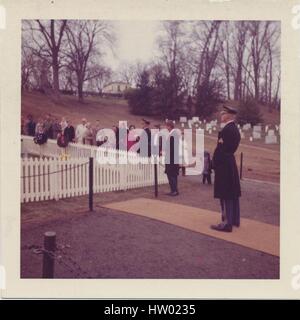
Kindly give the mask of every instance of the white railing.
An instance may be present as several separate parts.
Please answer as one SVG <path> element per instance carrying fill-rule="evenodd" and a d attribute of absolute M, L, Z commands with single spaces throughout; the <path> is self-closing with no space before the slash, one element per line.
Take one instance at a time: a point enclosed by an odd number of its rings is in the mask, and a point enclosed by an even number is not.
<path fill-rule="evenodd" d="M 93 189 L 95 193 L 114 191 L 150 186 L 154 184 L 154 166 L 149 159 L 143 163 L 134 160 L 138 160 L 139 155 L 135 153 L 116 150 L 103 150 L 96 147 L 72 144 L 64 151 L 50 140 L 45 144 L 41 146 L 34 144 L 32 137 L 23 137 L 22 146 L 22 151 L 23 155 L 29 154 L 33 155 L 46 156 L 43 158 L 29 158 L 25 156 L 21 159 L 21 202 L 38 201 L 64 198 L 83 195 L 88 193 L 89 178 L 88 173 L 89 167 L 88 163 L 89 157 L 96 157 L 97 151 L 108 153 L 110 156 L 125 157 L 130 158 L 127 164 L 115 163 L 117 164 L 100 164 L 94 160 L 94 172 Z M 158 168 L 158 183 L 161 184 L 167 183 L 167 179 L 164 173 L 164 168 L 161 164 L 157 166 Z M 58 156 L 66 153 L 72 156 L 66 159 Z"/>
<path fill-rule="evenodd" d="M 66 148 L 62 148 L 57 145 L 57 141 L 52 139 L 48 139 L 46 143 L 42 145 L 35 144 L 32 136 L 27 136 L 21 135 L 21 154 L 27 155 L 27 154 L 39 156 L 46 156 L 51 157 L 60 156 L 64 154 L 68 154 L 71 158 L 92 157 L 96 157 L 97 152 L 98 148 L 97 146 L 92 146 L 74 143 L 69 143 Z"/>

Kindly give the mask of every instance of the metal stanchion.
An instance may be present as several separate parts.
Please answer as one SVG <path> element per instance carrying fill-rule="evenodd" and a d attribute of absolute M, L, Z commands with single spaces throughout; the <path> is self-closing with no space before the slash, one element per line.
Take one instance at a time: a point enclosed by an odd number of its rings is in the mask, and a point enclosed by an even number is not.
<path fill-rule="evenodd" d="M 56 247 L 56 233 L 51 231 L 44 233 L 44 241 L 43 262 L 43 278 L 54 278 L 54 271 L 55 257 L 54 255 Z"/>

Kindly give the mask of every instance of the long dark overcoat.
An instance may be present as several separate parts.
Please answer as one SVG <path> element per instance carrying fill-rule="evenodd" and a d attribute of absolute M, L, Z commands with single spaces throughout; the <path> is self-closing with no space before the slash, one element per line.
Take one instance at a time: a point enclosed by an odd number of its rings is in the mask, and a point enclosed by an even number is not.
<path fill-rule="evenodd" d="M 165 167 L 165 173 L 168 174 L 175 176 L 179 174 L 179 139 L 180 139 L 179 135 L 175 132 L 173 132 L 168 138 L 166 142 Z"/>
<path fill-rule="evenodd" d="M 219 133 L 218 138 L 218 143 L 213 155 L 213 168 L 215 172 L 214 191 L 214 197 L 221 199 L 235 199 L 241 196 L 241 191 L 239 175 L 234 154 L 238 147 L 241 139 L 239 131 L 235 123 L 230 121 Z"/>

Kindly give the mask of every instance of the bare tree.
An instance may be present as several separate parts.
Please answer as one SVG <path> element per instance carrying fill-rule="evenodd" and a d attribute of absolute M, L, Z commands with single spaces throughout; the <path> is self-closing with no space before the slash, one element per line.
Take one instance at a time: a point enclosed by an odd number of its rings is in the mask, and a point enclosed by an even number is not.
<path fill-rule="evenodd" d="M 59 71 L 61 67 L 61 48 L 65 30 L 67 24 L 67 20 L 55 20 L 45 20 L 25 21 L 24 29 L 31 32 L 31 42 L 30 46 L 33 53 L 40 58 L 48 61 L 51 66 L 52 70 L 52 87 L 55 98 L 59 98 Z"/>
<path fill-rule="evenodd" d="M 170 113 L 175 109 L 180 107 L 180 95 L 182 92 L 184 87 L 182 81 L 184 68 L 183 67 L 185 59 L 184 50 L 186 42 L 184 26 L 184 22 L 180 21 L 164 21 L 162 24 L 162 35 L 158 39 L 158 45 L 161 55 L 161 60 L 163 64 L 168 75 L 169 81 L 169 92 L 170 90 L 168 108 Z"/>
<path fill-rule="evenodd" d="M 233 48 L 234 48 L 233 60 L 232 67 L 232 71 L 234 79 L 234 100 L 241 100 L 243 96 L 243 91 L 248 90 L 248 85 L 247 83 L 249 74 L 245 76 L 243 82 L 243 67 L 245 58 L 245 54 L 246 44 L 248 33 L 248 27 L 246 21 L 238 21 L 234 23 L 234 27 L 237 31 L 233 34 L 232 41 L 234 44 Z M 249 60 L 246 61 L 247 67 L 249 66 Z"/>
<path fill-rule="evenodd" d="M 112 70 L 108 67 L 103 66 L 99 65 L 95 65 L 94 67 L 95 69 L 93 73 L 93 74 L 97 75 L 88 82 L 88 84 L 89 90 L 97 92 L 100 96 L 102 94 L 102 90 L 104 86 L 112 80 Z"/>
<path fill-rule="evenodd" d="M 135 81 L 137 69 L 135 64 L 125 62 L 121 64 L 121 65 L 118 72 L 120 80 L 125 82 L 131 85 L 131 86 L 135 86 L 136 85 Z"/>
<path fill-rule="evenodd" d="M 63 91 L 63 93 L 71 93 L 76 92 L 76 77 L 73 71 L 66 67 L 64 67 L 60 72 L 60 80 L 61 88 Z"/>
<path fill-rule="evenodd" d="M 277 73 L 276 81 L 275 92 L 273 100 L 273 104 L 275 107 L 275 108 L 279 109 L 280 107 L 280 100 L 279 95 L 280 85 L 280 81 L 281 77 L 280 76 L 280 72 Z"/>
<path fill-rule="evenodd" d="M 221 52 L 220 59 L 222 63 L 222 68 L 224 72 L 226 81 L 226 83 L 227 99 L 230 100 L 231 98 L 230 90 L 231 86 L 231 73 L 232 65 L 231 60 L 232 58 L 230 52 L 231 45 L 230 32 L 230 23 L 227 21 L 223 23 L 223 28 L 222 32 L 221 39 L 220 38 L 222 49 L 220 50 Z"/>
<path fill-rule="evenodd" d="M 201 21 L 196 23 L 191 36 L 194 42 L 194 56 L 193 56 L 195 68 L 195 81 L 193 91 L 196 98 L 196 110 L 198 115 L 207 116 L 212 112 L 215 105 L 216 100 L 218 100 L 222 94 L 222 83 L 219 76 L 217 65 L 218 57 L 222 48 L 220 40 L 220 31 L 221 21 Z"/>
<path fill-rule="evenodd" d="M 265 43 L 269 40 L 270 36 L 269 34 L 269 30 L 271 23 L 270 21 L 263 22 L 261 21 L 252 21 L 248 23 L 249 27 L 251 43 L 251 47 L 250 49 L 252 61 L 253 78 L 254 90 L 254 97 L 258 102 L 260 98 L 260 80 L 261 74 L 262 64 L 267 54 L 267 50 L 265 50 Z"/>
<path fill-rule="evenodd" d="M 28 90 L 31 85 L 30 80 L 33 74 L 35 66 L 34 56 L 32 52 L 24 43 L 25 39 L 22 39 L 21 58 L 21 87 L 22 91 L 27 90 Z"/>
<path fill-rule="evenodd" d="M 67 58 L 67 67 L 76 74 L 78 95 L 79 101 L 83 102 L 83 91 L 84 83 L 99 76 L 103 72 L 96 68 L 95 67 L 104 51 L 105 46 L 109 45 L 111 46 L 114 42 L 114 35 L 113 35 L 110 23 L 105 21 L 81 20 L 70 20 L 66 30 L 67 38 L 68 42 L 65 54 Z"/>
<path fill-rule="evenodd" d="M 192 38 L 195 42 L 195 53 L 194 57 L 196 72 L 195 84 L 194 88 L 195 90 L 204 82 L 208 82 L 213 71 L 219 52 L 221 48 L 219 40 L 219 32 L 221 21 L 201 21 L 197 22 L 193 30 Z"/>

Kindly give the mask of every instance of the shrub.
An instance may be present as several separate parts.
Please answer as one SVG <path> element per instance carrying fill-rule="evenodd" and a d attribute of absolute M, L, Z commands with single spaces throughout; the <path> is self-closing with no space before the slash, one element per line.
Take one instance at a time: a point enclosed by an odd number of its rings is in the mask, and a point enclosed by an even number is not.
<path fill-rule="evenodd" d="M 223 101 L 223 83 L 217 80 L 210 80 L 212 81 L 207 81 L 202 83 L 198 88 L 196 96 L 196 114 L 201 117 L 205 118 L 208 117 L 213 114 L 216 110 L 217 104 Z"/>
<path fill-rule="evenodd" d="M 241 125 L 243 125 L 249 122 L 252 126 L 257 124 L 263 122 L 263 120 L 259 105 L 258 104 L 254 99 L 251 99 L 240 103 L 237 116 L 237 122 Z"/>

